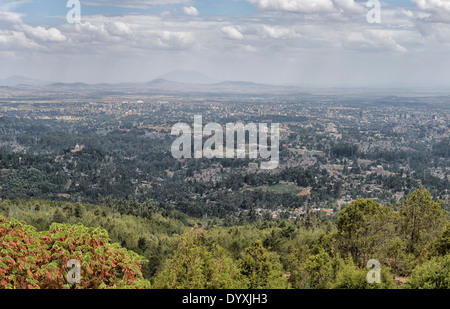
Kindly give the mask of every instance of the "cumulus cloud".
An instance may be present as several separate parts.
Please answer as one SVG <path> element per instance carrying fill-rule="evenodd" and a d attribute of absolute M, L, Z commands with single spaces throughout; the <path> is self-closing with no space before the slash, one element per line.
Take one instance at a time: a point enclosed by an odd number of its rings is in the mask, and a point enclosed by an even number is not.
<path fill-rule="evenodd" d="M 367 12 L 367 8 L 363 7 L 360 3 L 356 2 L 353 0 L 333 0 L 333 2 L 336 8 L 342 12 L 346 13 L 363 14 Z"/>
<path fill-rule="evenodd" d="M 106 24 L 105 27 L 106 29 L 111 35 L 116 36 L 120 36 L 131 35 L 132 33 L 131 29 L 130 28 L 126 23 L 118 21 L 119 22 L 111 22 Z"/>
<path fill-rule="evenodd" d="M 36 42 L 27 38 L 23 32 L 13 31 L 0 31 L 0 50 L 5 51 L 9 50 L 16 51 L 41 50 L 46 49 L 41 45 Z"/>
<path fill-rule="evenodd" d="M 247 44 L 248 45 L 244 45 L 240 46 L 241 50 L 244 50 L 242 51 L 253 53 L 258 51 L 259 50 L 255 47 Z"/>
<path fill-rule="evenodd" d="M 21 28 L 22 28 L 24 32 L 28 37 L 40 42 L 62 42 L 66 41 L 66 37 L 57 29 L 53 27 L 48 29 L 45 28 L 41 26 L 34 27 L 27 25 L 22 25 Z"/>
<path fill-rule="evenodd" d="M 439 22 L 450 23 L 450 1 L 446 0 L 412 0 L 420 10 L 417 14 L 418 19 L 423 20 L 430 22 Z"/>
<path fill-rule="evenodd" d="M 92 1 L 83 1 L 83 5 L 96 6 L 109 6 L 124 7 L 131 8 L 146 9 L 151 8 L 157 6 L 165 5 L 180 4 L 187 4 L 193 1 L 189 0 L 99 0 L 95 1 L 91 0 Z"/>
<path fill-rule="evenodd" d="M 193 16 L 199 16 L 200 14 L 198 10 L 194 7 L 192 6 L 188 6 L 190 7 L 183 7 L 183 11 L 186 15 Z"/>
<path fill-rule="evenodd" d="M 19 13 L 7 11 L 0 11 L 0 24 L 1 28 L 5 29 L 5 28 L 23 23 L 22 20 L 23 15 Z"/>
<path fill-rule="evenodd" d="M 295 12 L 308 13 L 316 13 L 331 12 L 334 8 L 332 0 L 246 0 L 250 3 L 261 9 L 266 10 L 275 10 Z"/>
<path fill-rule="evenodd" d="M 226 35 L 227 38 L 234 40 L 241 40 L 245 37 L 244 36 L 235 26 L 224 26 L 219 29 Z"/>
<path fill-rule="evenodd" d="M 85 21 L 79 24 L 71 25 L 64 25 L 66 31 L 70 32 L 70 37 L 73 42 L 78 45 L 83 44 L 90 44 L 88 43 L 99 45 L 97 44 L 110 42 L 114 40 L 114 36 L 106 29 L 109 27 L 105 27 L 105 23 L 99 23 L 92 21 L 87 21 L 85 17 Z"/>
<path fill-rule="evenodd" d="M 364 6 L 366 2 L 361 3 L 354 0 L 245 0 L 261 10 L 282 11 L 298 13 L 315 14 L 342 14 L 346 15 L 351 14 L 363 14 L 367 13 L 367 8 Z"/>
<path fill-rule="evenodd" d="M 436 23 L 424 22 L 422 23 L 418 23 L 416 27 L 424 37 L 428 39 L 431 43 L 450 44 L 450 24 Z"/>
<path fill-rule="evenodd" d="M 266 37 L 276 39 L 285 39 L 294 38 L 298 36 L 298 35 L 294 29 L 286 27 L 280 26 L 274 26 L 262 25 L 262 37 Z"/>
<path fill-rule="evenodd" d="M 180 31 L 180 32 L 167 31 L 163 31 L 156 34 L 158 38 L 156 41 L 156 46 L 163 48 L 171 48 L 169 49 L 179 48 L 183 49 L 192 45 L 196 41 L 192 33 Z"/>
<path fill-rule="evenodd" d="M 54 27 L 47 28 L 42 26 L 31 26 L 23 22 L 23 15 L 18 13 L 5 11 L 6 12 L 0 12 L 0 26 L 2 30 L 2 43 L 5 48 L 20 47 L 27 50 L 35 48 L 34 49 L 42 50 L 45 47 L 41 44 L 50 43 L 59 43 L 64 42 L 68 39 L 61 33 L 61 31 Z"/>
<path fill-rule="evenodd" d="M 64 25 L 64 30 L 68 32 L 67 36 L 70 37 L 72 45 L 76 48 L 95 53 L 112 53 L 125 52 L 128 54 L 141 50 L 145 50 L 150 53 L 153 50 L 174 50 L 189 49 L 193 47 L 196 41 L 194 33 L 186 29 L 182 22 L 176 23 L 164 23 L 160 17 L 151 17 L 143 15 L 141 16 L 117 16 L 113 18 L 105 16 L 86 16 L 81 24 L 71 25 Z M 102 49 L 97 47 L 102 45 Z"/>
<path fill-rule="evenodd" d="M 405 47 L 399 44 L 394 38 L 392 32 L 383 30 L 383 31 L 367 30 L 363 32 L 352 32 L 348 34 L 347 39 L 345 43 L 350 49 L 359 50 L 371 51 L 375 52 L 384 51 L 384 52 L 389 51 L 399 52 L 402 53 L 408 51 Z"/>
<path fill-rule="evenodd" d="M 450 12 L 450 2 L 447 0 L 412 0 L 420 9 L 429 10 L 446 10 L 444 11 Z"/>
<path fill-rule="evenodd" d="M 431 46 L 436 43 L 448 46 L 450 38 L 450 1 L 444 0 L 412 0 L 416 5 L 416 6 L 407 10 L 405 9 L 401 9 L 402 14 L 408 17 L 413 23 L 419 34 L 423 36 L 424 39 L 423 44 L 427 44 Z"/>

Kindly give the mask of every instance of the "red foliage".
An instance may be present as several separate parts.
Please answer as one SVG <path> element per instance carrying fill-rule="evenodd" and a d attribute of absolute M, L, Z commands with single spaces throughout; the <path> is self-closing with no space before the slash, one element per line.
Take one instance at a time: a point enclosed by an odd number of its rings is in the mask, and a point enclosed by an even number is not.
<path fill-rule="evenodd" d="M 107 232 L 102 229 L 90 229 L 80 225 L 73 226 L 62 224 L 53 224 L 48 232 L 37 233 L 34 228 L 26 225 L 13 219 L 7 222 L 4 218 L 0 218 L 0 288 L 44 288 L 48 289 L 67 288 L 140 288 L 148 286 L 148 282 L 142 278 L 141 264 L 145 260 L 133 252 L 124 249 L 117 245 L 109 244 Z M 69 270 L 67 266 L 68 260 L 78 260 L 81 266 L 81 283 L 74 285 L 69 283 L 66 277 Z"/>

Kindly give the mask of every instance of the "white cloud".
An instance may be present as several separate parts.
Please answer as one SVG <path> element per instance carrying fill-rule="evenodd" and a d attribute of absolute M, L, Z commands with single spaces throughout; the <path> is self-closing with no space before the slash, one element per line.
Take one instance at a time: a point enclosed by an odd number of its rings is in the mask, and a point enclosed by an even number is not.
<path fill-rule="evenodd" d="M 234 26 L 224 26 L 219 29 L 226 35 L 227 38 L 235 40 L 242 40 L 244 37 L 242 33 Z"/>
<path fill-rule="evenodd" d="M 274 26 L 262 25 L 262 37 L 267 37 L 275 39 L 283 39 L 294 38 L 298 36 L 298 35 L 295 30 L 291 27 Z"/>
<path fill-rule="evenodd" d="M 381 52 L 391 51 L 398 52 L 402 53 L 408 51 L 405 47 L 401 45 L 394 39 L 394 35 L 391 31 L 381 30 L 367 30 L 363 32 L 352 32 L 348 34 L 346 44 L 348 48 L 356 50 L 361 50 L 377 52 L 383 51 Z"/>
<path fill-rule="evenodd" d="M 130 28 L 126 23 L 122 22 L 109 22 L 111 23 L 107 23 L 105 27 L 106 29 L 111 35 L 116 36 L 120 36 L 131 35 L 132 33 L 131 29 Z"/>
<path fill-rule="evenodd" d="M 200 14 L 198 10 L 194 7 L 192 6 L 188 6 L 190 7 L 183 7 L 183 11 L 186 15 L 193 16 L 199 16 Z"/>
<path fill-rule="evenodd" d="M 101 43 L 106 43 L 114 39 L 113 36 L 107 30 L 104 23 L 97 23 L 92 21 L 88 21 L 84 17 L 85 22 L 73 25 L 64 25 L 66 30 L 67 31 L 71 31 L 70 36 L 73 42 L 78 44 L 89 43 L 97 45 Z"/>
<path fill-rule="evenodd" d="M 2 42 L 4 46 L 20 46 L 27 49 L 31 48 L 35 48 L 42 50 L 43 46 L 40 43 L 60 43 L 66 41 L 67 39 L 61 32 L 61 31 L 54 27 L 46 28 L 42 26 L 31 26 L 23 22 L 23 15 L 15 12 L 0 12 L 0 26 L 2 29 Z"/>
<path fill-rule="evenodd" d="M 416 7 L 408 10 L 402 10 L 402 13 L 410 19 L 414 24 L 415 29 L 423 36 L 423 40 L 422 44 L 427 44 L 429 49 L 437 48 L 435 44 L 439 44 L 442 46 L 449 45 L 450 39 L 450 1 L 446 0 L 412 0 L 416 5 Z"/>
<path fill-rule="evenodd" d="M 22 21 L 22 19 L 23 15 L 19 13 L 6 11 L 0 11 L 0 25 L 4 28 L 8 26 L 20 24 L 24 23 Z"/>
<path fill-rule="evenodd" d="M 249 45 L 243 45 L 242 47 L 241 45 L 241 50 L 244 50 L 242 51 L 253 53 L 258 51 L 258 49 L 253 46 Z"/>
<path fill-rule="evenodd" d="M 21 27 L 26 35 L 32 39 L 33 39 L 40 42 L 63 42 L 67 40 L 67 38 L 57 29 L 53 27 L 48 29 L 45 28 L 40 26 L 34 27 L 25 24 L 21 26 Z"/>
<path fill-rule="evenodd" d="M 346 13 L 365 14 L 367 13 L 367 8 L 363 7 L 360 3 L 356 2 L 353 0 L 333 0 L 334 3 L 337 8 L 342 12 Z"/>
<path fill-rule="evenodd" d="M 28 39 L 23 32 L 13 31 L 0 31 L 0 49 L 3 51 L 10 50 L 15 51 L 19 50 L 20 51 L 25 51 L 44 50 L 45 48 L 32 40 Z"/>
<path fill-rule="evenodd" d="M 189 32 L 183 32 L 164 31 L 155 34 L 158 36 L 158 40 L 156 42 L 158 47 L 167 48 L 181 48 L 183 49 L 191 46 L 195 41 L 194 36 Z"/>
<path fill-rule="evenodd" d="M 436 43 L 441 45 L 446 44 L 450 44 L 450 24 L 436 23 L 425 22 L 423 23 L 418 23 L 417 28 L 423 36 L 425 36 L 427 40 L 431 43 Z"/>
<path fill-rule="evenodd" d="M 334 8 L 332 0 L 246 0 L 250 3 L 256 6 L 261 9 L 266 10 L 276 10 L 293 12 L 310 13 L 316 13 L 331 12 Z"/>
<path fill-rule="evenodd" d="M 450 2 L 447 0 L 412 0 L 420 9 L 427 10 L 444 10 L 448 12 L 450 12 Z"/>
<path fill-rule="evenodd" d="M 193 2 L 190 0 L 114 0 L 96 1 L 92 0 L 90 1 L 83 1 L 82 5 L 97 6 L 109 6 L 124 7 L 131 8 L 146 9 L 151 8 L 157 6 L 165 5 L 180 4 L 187 4 Z"/>
<path fill-rule="evenodd" d="M 361 3 L 354 0 L 245 0 L 262 10 L 279 11 L 312 14 L 346 14 L 344 15 L 352 14 L 360 14 L 364 17 L 368 10 L 365 6 L 365 2 Z"/>
<path fill-rule="evenodd" d="M 417 17 L 420 19 L 425 20 L 429 22 L 439 22 L 450 23 L 450 1 L 446 0 L 412 0 L 417 6 L 421 11 L 417 12 Z"/>
<path fill-rule="evenodd" d="M 114 55 L 116 56 L 135 53 L 139 54 L 141 49 L 147 51 L 147 55 L 156 50 L 186 50 L 190 49 L 195 45 L 196 39 L 193 31 L 187 29 L 186 25 L 181 22 L 177 23 L 173 22 L 165 22 L 161 17 L 141 15 L 108 17 L 106 16 L 97 15 L 95 16 L 86 16 L 81 24 L 71 25 L 66 24 L 63 29 L 67 32 L 67 37 L 70 37 L 74 52 L 82 50 L 86 53 L 100 53 Z"/>

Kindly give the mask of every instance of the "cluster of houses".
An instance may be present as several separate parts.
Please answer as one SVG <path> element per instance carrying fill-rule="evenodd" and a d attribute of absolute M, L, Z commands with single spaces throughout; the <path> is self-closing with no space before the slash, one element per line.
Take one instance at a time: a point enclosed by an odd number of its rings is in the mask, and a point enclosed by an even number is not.
<path fill-rule="evenodd" d="M 274 210 L 268 210 L 260 208 L 256 208 L 256 213 L 261 216 L 262 216 L 264 212 L 269 212 L 272 218 L 272 219 L 276 219 L 283 212 L 285 212 L 285 210 L 280 209 Z M 296 208 L 295 209 L 286 211 L 290 214 L 290 218 L 294 218 L 301 217 L 305 216 L 305 211 L 302 206 L 301 208 Z M 323 212 L 326 214 L 324 215 L 330 215 L 334 214 L 334 210 L 332 209 L 314 208 L 308 210 L 308 213 L 312 213 Z"/>

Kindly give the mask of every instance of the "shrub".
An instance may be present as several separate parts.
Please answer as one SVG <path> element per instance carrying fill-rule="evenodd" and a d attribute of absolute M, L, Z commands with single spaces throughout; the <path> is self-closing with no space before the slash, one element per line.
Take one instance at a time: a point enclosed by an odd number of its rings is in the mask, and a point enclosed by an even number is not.
<path fill-rule="evenodd" d="M 21 289 L 34 288 L 54 289 L 65 288 L 149 288 L 149 282 L 142 278 L 141 266 L 145 259 L 133 252 L 122 248 L 117 244 L 110 244 L 107 232 L 100 228 L 86 228 L 81 224 L 73 225 L 52 223 L 49 231 L 37 232 L 34 228 L 14 219 L 8 221 L 4 218 L 0 218 L 0 288 L 17 288 Z M 66 277 L 68 273 L 67 262 L 73 259 L 80 261 L 81 280 L 80 284 L 69 284 Z"/>
<path fill-rule="evenodd" d="M 450 289 L 450 254 L 447 255 L 435 258 L 422 264 L 414 269 L 410 278 L 407 283 L 406 287 L 414 289 Z"/>

